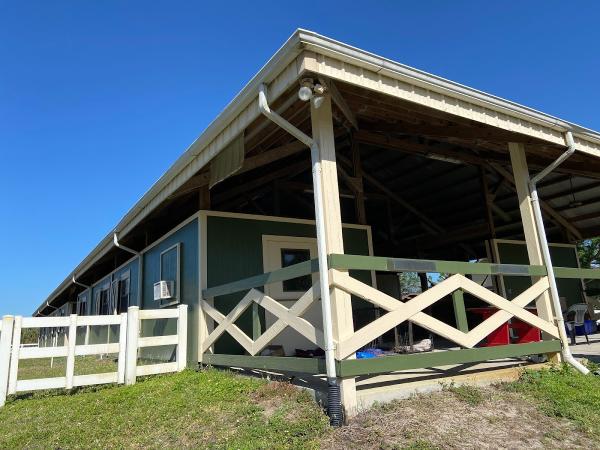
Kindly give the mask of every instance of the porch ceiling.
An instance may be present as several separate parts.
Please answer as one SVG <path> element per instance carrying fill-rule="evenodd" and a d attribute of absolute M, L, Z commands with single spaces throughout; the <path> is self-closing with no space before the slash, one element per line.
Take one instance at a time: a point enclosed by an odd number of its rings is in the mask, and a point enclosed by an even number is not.
<path fill-rule="evenodd" d="M 443 230 L 434 241 L 420 221 L 406 220 L 407 211 L 395 203 L 391 213 L 393 222 L 402 223 L 395 232 L 399 235 L 421 238 L 430 245 L 444 239 L 453 242 L 469 234 L 473 237 L 487 235 L 485 186 L 497 232 L 503 237 L 517 237 L 522 233 L 507 145 L 508 141 L 525 143 L 530 168 L 533 173 L 546 166 L 565 150 L 564 146 L 483 124 L 345 83 L 336 82 L 334 87 L 340 94 L 334 105 L 334 119 L 342 201 L 353 198 L 352 184 L 343 176 L 353 172 L 350 150 L 353 141 L 360 145 L 366 196 L 372 200 L 380 200 L 390 194 L 382 191 L 382 186 L 417 208 Z M 261 205 L 261 198 L 272 196 L 274 185 L 295 191 L 297 200 L 304 198 L 308 213 L 312 199 L 308 196 L 297 196 L 298 191 L 309 195 L 311 189 L 308 152 L 300 146 L 290 152 L 295 139 L 261 116 L 246 129 L 247 162 L 263 157 L 270 164 L 253 167 L 213 188 L 213 207 L 262 213 L 279 213 Z M 600 231 L 600 159 L 584 153 L 576 153 L 541 184 L 539 192 L 546 204 L 545 211 L 549 230 L 565 238 L 565 226 L 570 240 L 597 235 Z M 297 87 L 293 86 L 272 105 L 275 109 L 297 127 L 310 134 L 310 118 L 308 104 L 297 99 Z M 321 78 L 326 84 L 333 81 Z"/>

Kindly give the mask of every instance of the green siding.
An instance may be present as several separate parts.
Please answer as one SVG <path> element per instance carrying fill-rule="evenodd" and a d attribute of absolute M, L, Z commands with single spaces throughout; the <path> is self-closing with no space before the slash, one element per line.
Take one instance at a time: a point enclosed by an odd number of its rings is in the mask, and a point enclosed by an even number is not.
<path fill-rule="evenodd" d="M 302 237 L 316 237 L 314 225 L 275 221 L 211 216 L 207 216 L 207 287 L 213 287 L 263 273 L 262 235 L 272 235 Z M 353 254 L 368 255 L 368 244 L 367 231 L 363 229 L 344 228 L 343 232 L 345 251 Z M 221 313 L 226 314 L 243 298 L 247 291 L 215 297 L 215 306 Z M 230 335 L 225 334 L 216 342 L 215 353 L 243 354 L 244 350 Z M 353 308 L 356 312 L 355 321 L 358 326 L 372 319 L 373 314 L 368 303 L 358 299 L 353 299 Z M 250 307 L 235 323 L 249 336 L 253 336 L 252 311 Z M 366 271 L 352 271 L 351 276 L 370 284 L 370 273 Z M 260 314 L 261 322 L 264 330 L 264 311 L 261 307 Z"/>
<path fill-rule="evenodd" d="M 500 262 L 507 264 L 528 264 L 529 262 L 525 243 L 509 243 L 499 242 L 498 247 Z M 567 306 L 577 303 L 583 302 L 583 293 L 580 279 L 571 279 L 557 278 L 557 284 L 560 296 L 567 298 Z M 553 267 L 578 267 L 576 253 L 576 249 L 572 247 L 552 246 L 551 244 L 550 249 Z M 527 277 L 508 276 L 504 276 L 504 281 L 507 297 L 512 299 L 531 286 L 531 279 Z"/>

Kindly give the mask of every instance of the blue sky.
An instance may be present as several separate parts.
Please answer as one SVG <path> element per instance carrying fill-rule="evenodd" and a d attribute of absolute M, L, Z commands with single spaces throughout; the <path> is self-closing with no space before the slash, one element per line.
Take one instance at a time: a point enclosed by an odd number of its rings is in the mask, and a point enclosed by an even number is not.
<path fill-rule="evenodd" d="M 214 118 L 297 27 L 306 28 L 430 72 L 524 104 L 592 128 L 599 129 L 600 3 L 544 1 L 510 2 L 423 1 L 419 2 L 255 2 L 225 3 L 161 1 L 0 1 L 0 244 L 3 254 L 0 270 L 0 314 L 30 314 Z"/>

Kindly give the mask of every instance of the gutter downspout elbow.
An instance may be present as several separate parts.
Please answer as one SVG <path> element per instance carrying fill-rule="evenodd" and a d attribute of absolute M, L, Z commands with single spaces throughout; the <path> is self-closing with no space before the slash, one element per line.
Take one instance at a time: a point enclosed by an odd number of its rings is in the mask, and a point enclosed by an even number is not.
<path fill-rule="evenodd" d="M 317 230 L 317 238 L 321 303 L 323 322 L 324 346 L 328 384 L 328 411 L 331 426 L 341 426 L 343 422 L 340 391 L 340 387 L 337 381 L 336 371 L 335 350 L 333 335 L 331 300 L 330 296 L 328 266 L 328 255 L 325 238 L 324 210 L 321 177 L 320 151 L 317 143 L 311 138 L 275 112 L 271 111 L 267 99 L 267 88 L 264 83 L 259 86 L 258 104 L 260 112 L 273 122 L 310 148 L 311 152 L 312 170 L 315 211 L 315 219 Z"/>
<path fill-rule="evenodd" d="M 583 374 L 587 374 L 590 372 L 585 366 L 575 359 L 570 350 L 566 333 L 554 270 L 552 262 L 543 220 L 537 188 L 537 183 L 568 158 L 576 151 L 574 140 L 571 132 L 567 131 L 565 137 L 568 146 L 567 150 L 545 169 L 529 180 L 529 188 L 531 199 L 531 203 L 535 218 L 535 222 L 544 263 L 546 267 L 550 288 L 551 299 L 562 348 L 561 353 L 565 361 Z"/>
<path fill-rule="evenodd" d="M 72 276 L 72 282 L 76 285 L 83 287 L 87 289 L 91 287 L 91 286 L 83 284 L 83 283 L 77 281 L 75 273 L 73 273 Z"/>

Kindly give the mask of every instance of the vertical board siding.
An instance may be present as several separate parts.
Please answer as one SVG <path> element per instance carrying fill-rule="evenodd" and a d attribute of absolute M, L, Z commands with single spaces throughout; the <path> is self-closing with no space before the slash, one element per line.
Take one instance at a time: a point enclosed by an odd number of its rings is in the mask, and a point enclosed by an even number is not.
<path fill-rule="evenodd" d="M 212 216 L 208 215 L 207 220 L 207 287 L 215 286 L 263 273 L 263 260 L 262 235 L 274 235 L 300 237 L 316 237 L 314 225 L 310 224 L 254 219 Z M 368 237 L 366 229 L 344 228 L 343 233 L 345 247 L 350 254 L 369 255 Z M 240 292 L 217 297 L 214 300 L 214 307 L 223 314 L 228 314 L 240 301 L 247 292 Z M 215 343 L 215 353 L 244 354 L 244 350 L 229 334 L 225 334 Z M 250 307 L 235 323 L 250 337 L 253 333 L 252 310 Z M 366 302 L 359 299 L 353 299 L 353 309 L 358 310 L 354 321 L 365 322 L 372 320 L 371 314 L 363 309 Z M 370 271 L 351 271 L 352 276 L 366 283 L 371 283 Z M 261 307 L 259 313 L 262 330 L 266 323 L 264 311 Z"/>

